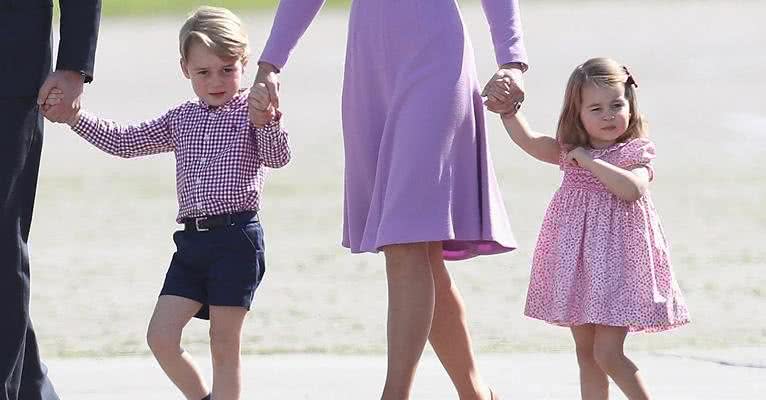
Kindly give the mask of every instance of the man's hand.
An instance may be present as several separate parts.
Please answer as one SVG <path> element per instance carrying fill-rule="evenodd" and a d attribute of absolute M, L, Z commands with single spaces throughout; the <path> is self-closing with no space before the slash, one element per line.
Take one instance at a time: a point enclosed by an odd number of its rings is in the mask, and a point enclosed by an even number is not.
<path fill-rule="evenodd" d="M 83 90 L 83 77 L 79 72 L 62 70 L 51 72 L 38 93 L 37 103 L 41 108 L 45 117 L 54 122 L 60 122 L 69 123 L 75 118 L 80 109 L 80 101 Z M 45 103 L 54 88 L 60 89 L 56 93 L 57 102 L 53 105 Z"/>
<path fill-rule="evenodd" d="M 43 110 L 49 109 L 60 104 L 64 97 L 64 92 L 58 88 L 54 88 L 49 91 L 48 96 L 45 100 L 44 104 L 41 107 Z M 76 126 L 79 121 L 80 115 L 79 109 L 73 116 L 73 117 L 64 122 L 72 127 Z M 62 122 L 60 121 L 54 121 L 47 117 L 45 111 L 42 113 L 52 122 Z"/>

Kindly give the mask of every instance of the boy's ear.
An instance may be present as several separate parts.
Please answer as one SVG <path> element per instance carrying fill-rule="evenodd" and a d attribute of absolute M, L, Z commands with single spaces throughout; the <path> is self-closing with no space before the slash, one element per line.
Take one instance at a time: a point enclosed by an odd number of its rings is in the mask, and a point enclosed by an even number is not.
<path fill-rule="evenodd" d="M 180 65 L 183 75 L 188 79 L 190 79 L 190 75 L 185 61 L 182 57 L 180 60 Z"/>

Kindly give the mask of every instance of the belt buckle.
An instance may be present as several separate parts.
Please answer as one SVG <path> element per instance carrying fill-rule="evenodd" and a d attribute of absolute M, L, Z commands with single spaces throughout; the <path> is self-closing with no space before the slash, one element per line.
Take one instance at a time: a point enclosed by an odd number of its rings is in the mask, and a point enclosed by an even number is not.
<path fill-rule="evenodd" d="M 200 221 L 206 221 L 207 219 L 207 217 L 195 217 L 194 220 L 195 229 L 199 232 L 203 232 L 211 230 L 208 228 L 206 228 L 200 227 Z"/>

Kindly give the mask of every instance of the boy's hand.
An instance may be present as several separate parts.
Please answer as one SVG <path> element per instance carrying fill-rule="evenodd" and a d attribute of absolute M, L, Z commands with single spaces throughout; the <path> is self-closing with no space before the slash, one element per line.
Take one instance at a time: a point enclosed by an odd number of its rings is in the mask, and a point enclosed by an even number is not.
<path fill-rule="evenodd" d="M 586 163 L 593 160 L 593 159 L 590 153 L 585 149 L 581 147 L 577 147 L 567 153 L 565 160 L 570 163 L 581 167 L 585 168 L 584 164 L 588 164 Z"/>
<path fill-rule="evenodd" d="M 248 99 L 249 105 L 253 106 L 257 110 L 263 111 L 268 109 L 271 104 L 268 91 L 265 84 L 258 82 L 260 83 L 255 83 L 251 89 Z"/>
<path fill-rule="evenodd" d="M 264 83 L 255 83 L 251 89 L 248 99 L 248 112 L 250 117 L 251 123 L 257 127 L 261 127 L 273 121 L 276 115 L 276 109 L 271 103 L 268 90 Z"/>
<path fill-rule="evenodd" d="M 61 103 L 64 99 L 64 91 L 55 87 L 49 90 L 47 96 L 41 105 L 43 111 L 43 115 L 51 122 L 63 122 L 68 124 L 72 127 L 76 125 L 79 120 L 80 112 L 78 107 L 74 114 L 70 118 L 64 120 L 52 114 L 51 109 Z"/>
<path fill-rule="evenodd" d="M 48 119 L 54 122 L 68 122 L 74 119 L 80 108 L 80 102 L 83 89 L 84 78 L 79 72 L 66 70 L 58 70 L 49 74 L 38 93 L 37 103 Z M 60 102 L 54 106 L 44 106 L 50 92 L 55 89 L 61 90 Z"/>

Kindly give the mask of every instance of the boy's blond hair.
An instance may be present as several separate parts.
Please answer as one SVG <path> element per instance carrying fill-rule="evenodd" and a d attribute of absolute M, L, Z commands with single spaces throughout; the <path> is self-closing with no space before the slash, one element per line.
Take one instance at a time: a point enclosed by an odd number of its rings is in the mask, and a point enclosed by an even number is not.
<path fill-rule="evenodd" d="M 236 58 L 245 63 L 249 55 L 249 42 L 247 34 L 240 19 L 233 13 L 227 9 L 218 7 L 202 6 L 195 10 L 184 23 L 179 34 L 180 55 L 183 60 L 187 59 L 189 49 L 192 43 L 199 43 L 210 49 L 220 57 L 225 58 Z"/>
<path fill-rule="evenodd" d="M 644 120 L 639 110 L 636 90 L 637 86 L 627 67 L 620 64 L 613 59 L 605 58 L 592 58 L 575 68 L 570 77 L 566 89 L 563 107 L 559 120 L 556 136 L 558 141 L 567 148 L 581 146 L 590 146 L 590 141 L 587 132 L 580 119 L 580 111 L 582 107 L 581 91 L 584 85 L 591 84 L 601 87 L 613 87 L 624 84 L 625 90 L 625 97 L 629 104 L 629 110 L 630 114 L 628 126 L 625 133 L 618 138 L 616 142 L 624 142 L 630 139 L 647 136 L 647 128 Z"/>

